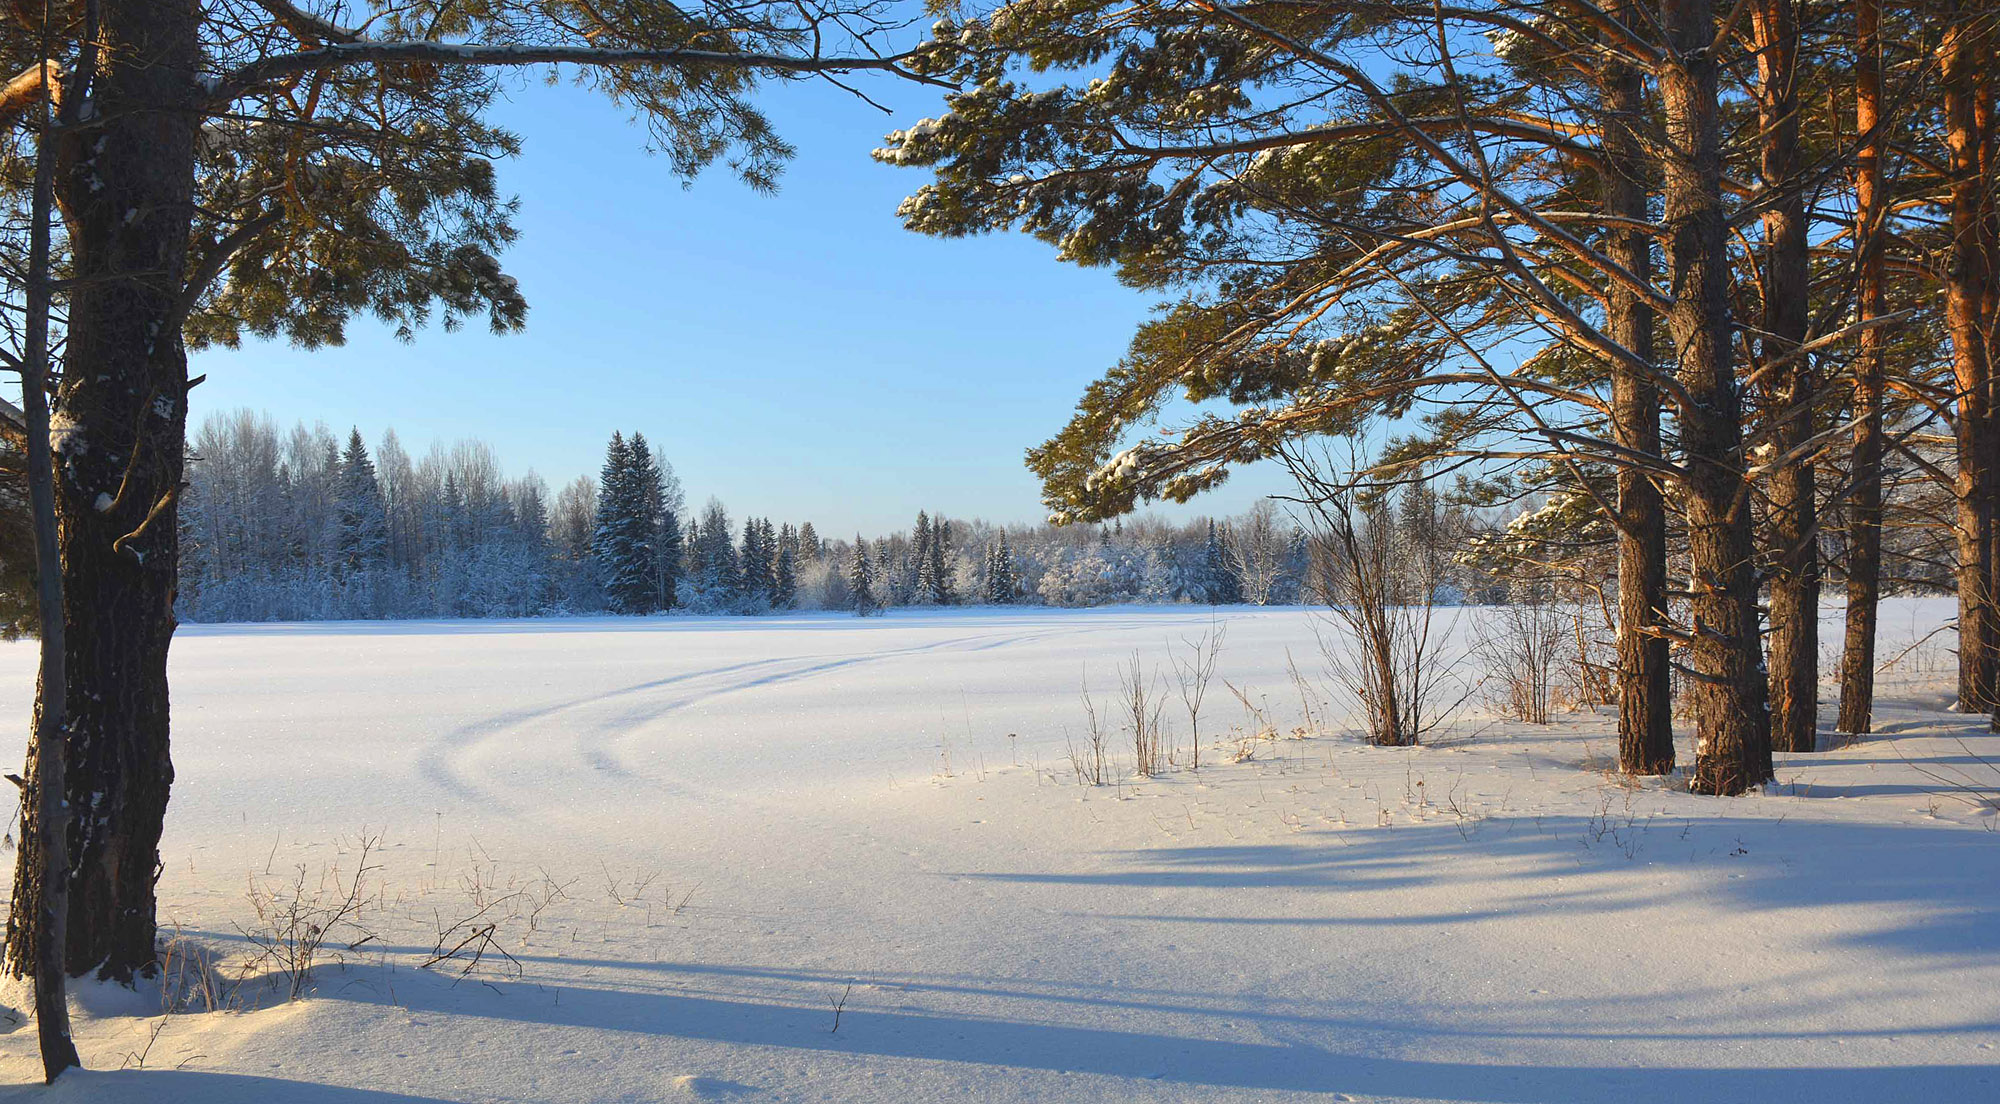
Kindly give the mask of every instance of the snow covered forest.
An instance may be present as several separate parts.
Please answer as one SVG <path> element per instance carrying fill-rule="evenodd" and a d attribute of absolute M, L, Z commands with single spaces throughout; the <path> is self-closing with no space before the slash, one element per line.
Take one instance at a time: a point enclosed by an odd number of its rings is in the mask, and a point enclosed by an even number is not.
<path fill-rule="evenodd" d="M 1300 602 L 1309 560 L 1304 531 L 1267 502 L 1236 518 L 1171 524 L 1152 519 L 1084 527 L 1004 526 L 920 512 L 910 531 L 876 536 L 821 534 L 810 519 L 736 518 L 715 499 L 693 510 L 671 464 L 641 433 L 613 435 L 600 476 L 582 476 L 553 493 L 534 473 L 509 477 L 494 447 L 466 440 L 413 458 L 390 429 L 371 447 L 355 428 L 341 441 L 324 424 L 281 431 L 267 416 L 239 411 L 207 419 L 193 437 L 180 516 L 183 555 L 176 613 L 188 622 L 541 616 L 600 612 L 737 614 L 856 608 L 857 581 L 870 607 L 1033 604 L 1078 607 L 1121 603 L 1290 604 Z"/>

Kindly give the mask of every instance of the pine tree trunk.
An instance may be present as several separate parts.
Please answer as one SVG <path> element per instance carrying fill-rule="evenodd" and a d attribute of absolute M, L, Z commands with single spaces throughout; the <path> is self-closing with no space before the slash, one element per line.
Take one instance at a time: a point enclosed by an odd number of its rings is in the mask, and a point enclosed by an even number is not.
<path fill-rule="evenodd" d="M 1792 16 L 1792 0 L 1761 0 L 1751 14 L 1758 62 L 1761 184 L 1777 197 L 1763 216 L 1765 245 L 1761 352 L 1767 362 L 1791 353 L 1804 342 L 1809 322 L 1809 265 L 1805 201 L 1797 180 L 1800 169 L 1796 58 L 1799 37 Z M 1819 568 L 1814 465 L 1800 459 L 1773 470 L 1769 488 L 1771 544 L 1769 669 L 1773 750 L 1808 752 L 1817 749 Z M 1812 437 L 1817 384 L 1810 357 L 1798 357 L 1766 384 L 1776 452 L 1780 457 Z"/>
<path fill-rule="evenodd" d="M 1671 52 L 1659 76 L 1671 153 L 1666 157 L 1663 194 L 1674 307 L 1666 315 L 1679 357 L 1678 383 L 1685 394 L 1678 416 L 1684 454 L 1692 623 L 1690 648 L 1696 727 L 1695 790 L 1711 794 L 1739 794 L 1769 779 L 1771 772 L 1766 678 L 1758 629 L 1751 518 L 1743 465 L 1741 403 L 1733 366 L 1729 259 L 1726 246 L 1716 62 L 1709 45 L 1715 33 L 1711 0 L 1662 0 L 1661 16 Z"/>
<path fill-rule="evenodd" d="M 69 228 L 74 266 L 65 367 L 56 420 L 62 575 L 68 614 L 66 649 L 70 737 L 66 784 L 73 813 L 69 853 L 73 864 L 66 955 L 70 971 L 126 980 L 155 962 L 157 849 L 170 785 L 167 673 L 178 552 L 175 507 L 182 471 L 187 382 L 179 303 L 193 200 L 198 5 L 192 0 L 103 0 L 100 67 L 90 90 L 98 123 L 68 139 L 56 192 Z M 33 849 L 22 849 L 8 934 L 8 961 L 17 972 L 33 961 L 36 911 L 44 875 Z"/>
<path fill-rule="evenodd" d="M 1955 526 L 1959 616 L 1959 702 L 1962 712 L 1987 712 L 1996 708 L 1996 644 L 2000 639 L 1994 601 L 1994 502 L 1996 459 L 1990 350 L 1984 316 L 1991 282 L 1984 241 L 1991 183 L 1981 176 L 1980 71 L 1992 61 L 1980 47 L 1990 39 L 1968 23 L 1976 14 L 1960 8 L 1946 33 L 1942 54 L 1946 138 L 1953 176 L 1950 199 L 1953 248 L 1945 279 L 1945 312 L 1958 394 L 1955 423 L 1957 461 Z"/>
<path fill-rule="evenodd" d="M 1619 615 L 1617 635 L 1620 769 L 1630 774 L 1668 774 L 1675 765 L 1668 640 L 1652 630 L 1665 622 L 1666 532 L 1664 500 L 1652 475 L 1627 466 L 1617 474 Z M 1605 170 L 1602 183 L 1606 213 L 1647 222 L 1653 171 L 1635 132 L 1646 116 L 1644 76 L 1631 66 L 1613 63 L 1605 70 L 1603 84 Z M 1658 457 L 1661 449 L 1659 393 L 1653 380 L 1624 364 L 1614 364 L 1612 426 L 1616 443 L 1635 452 Z M 1654 319 L 1651 307 L 1631 291 L 1615 283 L 1608 289 L 1607 334 L 1648 363 L 1654 358 Z M 1653 270 L 1652 240 L 1645 231 L 1618 229 L 1609 234 L 1607 250 L 1612 259 L 1633 273 L 1648 278 Z"/>
<path fill-rule="evenodd" d="M 1883 333 L 1870 328 L 1861 334 L 1854 371 L 1852 414 L 1857 420 L 1851 450 L 1846 619 L 1837 732 L 1856 734 L 1871 731 L 1877 612 L 1880 594 L 1881 459 L 1882 455 Z M 1856 186 L 1857 314 L 1861 322 L 1882 316 L 1884 309 L 1881 221 L 1883 216 L 1882 154 L 1887 138 L 1880 133 L 1882 114 L 1878 0 L 1856 0 L 1856 127 L 1863 140 L 1857 154 Z"/>
<path fill-rule="evenodd" d="M 1979 329 L 1985 340 L 1983 348 L 1988 396 L 1985 434 L 1987 483 L 1983 499 L 1988 508 L 1989 544 L 1987 655 L 1991 709 L 1990 728 L 2000 732 L 2000 374 L 1993 370 L 2000 357 L 2000 120 L 1996 120 L 1996 82 L 1991 58 L 2000 46 L 2000 28 L 1990 21 L 1983 26 L 1982 55 L 1990 60 L 1975 70 L 1974 130 L 1980 137 L 1979 178 L 1986 183 L 1979 241 L 1983 260 L 1983 290 Z"/>

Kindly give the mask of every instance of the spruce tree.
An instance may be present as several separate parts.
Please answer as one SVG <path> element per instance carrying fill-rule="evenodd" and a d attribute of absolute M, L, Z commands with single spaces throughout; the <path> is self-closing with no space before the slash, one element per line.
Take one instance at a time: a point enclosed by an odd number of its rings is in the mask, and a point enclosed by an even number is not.
<path fill-rule="evenodd" d="M 1015 601 L 1019 591 L 1019 578 L 1004 530 L 999 533 L 996 543 L 989 548 L 986 564 L 984 600 L 992 604 L 1009 604 Z"/>
<path fill-rule="evenodd" d="M 936 585 L 932 572 L 931 549 L 933 542 L 932 524 L 926 512 L 920 511 L 913 530 L 911 552 L 911 568 L 913 575 L 909 585 L 909 599 L 912 604 L 929 605 L 935 602 Z"/>
<path fill-rule="evenodd" d="M 741 580 L 729 521 L 720 500 L 710 499 L 706 506 L 695 543 L 695 585 L 709 609 L 724 610 L 735 608 L 741 602 Z"/>
<path fill-rule="evenodd" d="M 924 559 L 924 572 L 929 585 L 929 600 L 940 605 L 953 604 L 956 600 L 948 562 L 949 558 L 949 526 L 943 516 L 932 519 L 929 538 L 923 553 Z"/>
<path fill-rule="evenodd" d="M 337 506 L 337 553 L 339 566 L 347 573 L 380 567 L 386 558 L 388 547 L 387 516 L 375 469 L 361 436 L 356 428 L 351 430 L 349 441 L 338 467 Z"/>
<path fill-rule="evenodd" d="M 680 603 L 679 592 L 685 557 L 685 543 L 679 515 L 670 509 L 663 513 L 658 531 L 654 569 L 657 591 L 660 596 L 663 609 L 676 608 Z"/>
<path fill-rule="evenodd" d="M 852 606 L 857 616 L 867 616 L 878 611 L 878 607 L 873 588 L 874 572 L 867 553 L 865 540 L 857 533 L 850 565 L 849 578 Z"/>
<path fill-rule="evenodd" d="M 774 577 L 771 604 L 774 609 L 791 609 L 796 600 L 796 553 L 794 541 L 786 541 L 781 534 L 774 571 Z M 789 533 L 790 527 L 786 526 L 784 532 Z"/>
<path fill-rule="evenodd" d="M 814 561 L 822 559 L 825 554 L 825 549 L 812 523 L 808 521 L 799 528 L 799 551 L 802 558 Z"/>
<path fill-rule="evenodd" d="M 1236 555 L 1214 521 L 1208 523 L 1204 563 L 1203 595 L 1209 603 L 1219 605 L 1242 603 L 1241 570 Z"/>
<path fill-rule="evenodd" d="M 653 593 L 650 546 L 644 531 L 643 490 L 638 484 L 634 453 L 622 433 L 615 431 L 607 448 L 606 460 L 600 475 L 597 524 L 592 546 L 609 609 L 624 614 L 646 612 Z"/>
<path fill-rule="evenodd" d="M 631 492 L 633 555 L 636 567 L 644 573 L 643 592 L 635 586 L 636 612 L 649 613 L 672 606 L 671 582 L 661 547 L 662 528 L 668 514 L 664 476 L 643 434 L 635 432 L 630 437 L 628 446 Z"/>
<path fill-rule="evenodd" d="M 768 521 L 749 517 L 745 520 L 741 559 L 742 589 L 745 600 L 753 605 L 774 605 L 775 575 L 775 540 Z"/>

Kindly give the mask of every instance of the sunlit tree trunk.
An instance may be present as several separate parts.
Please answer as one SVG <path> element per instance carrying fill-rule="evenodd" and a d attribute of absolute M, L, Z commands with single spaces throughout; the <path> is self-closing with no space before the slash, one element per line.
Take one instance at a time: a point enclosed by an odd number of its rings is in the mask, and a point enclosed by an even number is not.
<path fill-rule="evenodd" d="M 1692 621 L 1689 645 L 1697 741 L 1694 788 L 1709 794 L 1739 794 L 1768 780 L 1771 772 L 1766 677 L 1760 643 L 1751 520 L 1743 458 L 1741 402 L 1734 366 L 1726 208 L 1722 200 L 1722 170 L 1714 16 L 1710 0 L 1663 0 L 1660 13 L 1670 55 L 1662 64 L 1659 78 L 1669 145 L 1663 183 L 1668 268 L 1674 305 L 1666 316 L 1678 354 L 1678 382 L 1685 394 L 1677 416 L 1684 456 Z"/>
<path fill-rule="evenodd" d="M 2000 639 L 1994 604 L 1994 499 L 1997 451 L 1993 421 L 1990 334 L 1987 330 L 1992 274 L 1985 239 L 1989 232 L 1992 182 L 1983 176 L 1981 119 L 1986 70 L 1993 65 L 1991 33 L 1975 21 L 1984 13 L 1978 6 L 1954 4 L 1941 49 L 1945 134 L 1952 174 L 1949 203 L 1952 247 L 1945 278 L 1945 308 L 1957 394 L 1955 426 L 1957 460 L 1955 525 L 1959 618 L 1959 705 L 1965 712 L 1989 712 L 1995 708 L 1995 645 Z"/>
<path fill-rule="evenodd" d="M 1619 624 L 1617 636 L 1620 768 L 1632 774 L 1665 774 L 1674 768 L 1669 642 L 1655 631 L 1666 619 L 1666 511 L 1661 490 L 1650 474 L 1628 465 L 1617 476 Z M 1602 75 L 1604 169 L 1602 183 L 1606 212 L 1642 223 L 1650 221 L 1649 198 L 1655 173 L 1635 131 L 1642 126 L 1648 108 L 1644 75 L 1631 65 L 1609 62 Z M 1612 427 L 1616 443 L 1634 452 L 1657 457 L 1661 449 L 1659 390 L 1651 379 L 1621 362 L 1612 364 Z M 1609 336 L 1641 359 L 1652 361 L 1655 349 L 1653 308 L 1631 290 L 1614 282 L 1609 287 L 1606 327 Z M 1655 271 L 1651 235 L 1640 229 L 1616 228 L 1607 235 L 1607 255 L 1630 272 L 1647 278 Z M 1632 18 L 1638 13 L 1627 6 L 1619 14 Z"/>
<path fill-rule="evenodd" d="M 1809 265 L 1805 200 L 1800 184 L 1797 54 L 1800 42 L 1790 0 L 1759 0 L 1751 13 L 1758 68 L 1761 184 L 1776 197 L 1763 215 L 1764 245 L 1760 350 L 1766 363 L 1790 354 L 1804 342 L 1809 322 Z M 1804 458 L 1778 466 L 1769 476 L 1770 542 L 1773 548 L 1769 586 L 1769 681 L 1772 747 L 1776 750 L 1807 753 L 1816 749 L 1818 692 L 1818 609 L 1820 582 L 1813 462 Z M 1776 454 L 1783 456 L 1812 437 L 1817 383 L 1810 356 L 1798 356 L 1766 383 Z"/>

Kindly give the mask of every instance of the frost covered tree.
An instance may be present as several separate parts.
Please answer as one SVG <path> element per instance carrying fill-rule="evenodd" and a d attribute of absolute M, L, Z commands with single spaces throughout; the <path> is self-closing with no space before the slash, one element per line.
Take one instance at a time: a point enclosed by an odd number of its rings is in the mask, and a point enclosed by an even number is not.
<path fill-rule="evenodd" d="M 926 511 L 920 511 L 911 535 L 909 550 L 909 569 L 912 577 L 907 586 L 907 602 L 917 605 L 929 605 L 937 603 L 938 585 L 932 558 L 934 535 L 932 523 Z"/>
<path fill-rule="evenodd" d="M 851 557 L 848 574 L 848 583 L 851 607 L 858 616 L 866 616 L 878 612 L 879 608 L 874 589 L 875 572 L 867 553 L 865 539 L 857 534 Z"/>
<path fill-rule="evenodd" d="M 642 433 L 633 432 L 628 447 L 634 518 L 632 529 L 635 539 L 634 553 L 638 569 L 645 573 L 644 596 L 635 612 L 649 613 L 673 607 L 674 600 L 672 588 L 677 561 L 668 562 L 669 551 L 662 546 L 674 521 L 668 502 L 667 469 L 663 462 L 657 460 Z"/>
<path fill-rule="evenodd" d="M 954 588 L 954 573 L 950 565 L 952 558 L 951 532 L 949 523 L 940 515 L 932 519 L 928 540 L 921 552 L 920 586 L 931 604 L 944 605 L 954 604 L 958 600 Z"/>
<path fill-rule="evenodd" d="M 1015 602 L 1019 596 L 1021 581 L 1005 531 L 1001 530 L 987 552 L 984 571 L 984 591 L 982 597 L 988 604 L 1009 604 Z"/>
<path fill-rule="evenodd" d="M 351 573 L 379 568 L 385 563 L 388 552 L 387 514 L 374 466 L 357 427 L 351 428 L 349 440 L 340 460 L 337 507 L 339 532 L 337 556 L 344 570 Z"/>
<path fill-rule="evenodd" d="M 646 489 L 642 487 L 634 451 L 621 432 L 613 431 L 599 479 L 596 524 L 592 550 L 609 608 L 620 613 L 645 613 L 653 606 L 655 587 L 651 542 L 645 504 Z"/>
<path fill-rule="evenodd" d="M 730 524 L 724 506 L 719 500 L 711 498 L 705 506 L 693 544 L 690 560 L 691 583 L 698 600 L 698 608 L 705 612 L 732 612 L 738 608 L 743 598 L 741 574 Z"/>
<path fill-rule="evenodd" d="M 1240 563 L 1225 532 L 1212 519 L 1208 524 L 1204 549 L 1201 585 L 1203 599 L 1210 604 L 1224 605 L 1241 603 L 1244 599 Z"/>
<path fill-rule="evenodd" d="M 796 603 L 798 585 L 796 536 L 787 524 L 782 528 L 778 542 L 778 549 L 773 574 L 773 585 L 770 604 L 773 609 L 782 610 L 793 608 Z"/>
<path fill-rule="evenodd" d="M 747 607 L 753 609 L 768 608 L 774 604 L 773 598 L 776 582 L 776 555 L 775 540 L 770 533 L 768 521 L 753 517 L 745 519 L 740 556 L 742 598 Z"/>

